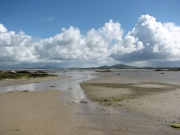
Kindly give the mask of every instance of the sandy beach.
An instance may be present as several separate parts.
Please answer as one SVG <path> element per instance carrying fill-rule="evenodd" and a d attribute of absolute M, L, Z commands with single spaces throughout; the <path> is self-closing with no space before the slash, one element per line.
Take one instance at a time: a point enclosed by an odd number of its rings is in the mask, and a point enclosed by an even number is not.
<path fill-rule="evenodd" d="M 58 134 L 65 135 L 75 135 L 80 134 L 78 135 L 90 134 L 88 135 L 96 134 L 101 135 L 103 131 L 98 131 L 90 129 L 89 127 L 93 126 L 93 123 L 89 122 L 85 116 L 78 114 L 83 114 L 83 110 L 80 108 L 79 104 L 69 101 L 64 100 L 65 95 L 66 94 L 58 90 L 47 90 L 43 91 L 29 92 L 18 91 L 14 91 L 0 94 L 0 134 L 3 135 L 17 135 L 15 134 L 22 135 L 60 135 Z M 66 77 L 46 77 L 48 78 L 25 79 L 0 81 L 1 86 L 13 84 L 25 84 L 34 82 L 38 81 L 38 82 L 68 78 Z"/>
<path fill-rule="evenodd" d="M 169 125 L 171 124 L 180 122 L 179 112 L 180 86 L 178 85 L 179 77 L 178 73 L 169 72 L 162 75 L 158 72 L 149 71 L 123 70 L 112 70 L 112 72 L 103 72 L 95 74 L 97 77 L 88 81 L 85 79 L 91 72 L 85 72 L 73 71 L 66 75 L 72 75 L 72 79 L 64 76 L 60 77 L 28 79 L 10 80 L 0 81 L 1 87 L 16 84 L 23 84 L 46 81 L 48 83 L 49 80 L 54 81 L 66 78 L 65 85 L 60 91 L 58 82 L 55 81 L 56 87 L 51 87 L 51 89 L 40 91 L 27 92 L 19 91 L 14 91 L 0 94 L 0 134 L 5 135 L 53 135 L 78 135 L 110 135 L 153 135 L 178 135 L 180 131 L 179 129 L 174 129 Z M 76 91 L 80 89 L 79 82 L 80 82 L 86 96 L 85 101 L 80 101 L 81 94 L 83 93 Z M 78 77 L 82 81 L 77 81 Z M 54 85 L 51 82 L 49 86 Z"/>
<path fill-rule="evenodd" d="M 91 130 L 87 128 L 91 123 L 84 117 L 77 116 L 76 112 L 80 113 L 81 109 L 75 104 L 69 104 L 60 98 L 64 95 L 60 91 L 50 90 L 52 91 L 36 92 L 15 92 L 3 94 L 0 94 L 0 135 L 16 135 L 14 134 L 22 135 L 57 135 L 61 134 L 63 135 L 90 134 L 88 135 L 97 134 L 101 134 L 101 132 Z"/>

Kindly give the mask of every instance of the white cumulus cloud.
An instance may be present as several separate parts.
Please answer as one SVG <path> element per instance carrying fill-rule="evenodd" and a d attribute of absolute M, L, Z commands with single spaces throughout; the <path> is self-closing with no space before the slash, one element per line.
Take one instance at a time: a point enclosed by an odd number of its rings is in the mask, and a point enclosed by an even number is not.
<path fill-rule="evenodd" d="M 80 30 L 71 26 L 69 29 L 62 29 L 62 33 L 60 33 L 53 37 L 45 39 L 43 39 L 39 42 L 36 43 L 35 49 L 38 55 L 38 58 L 41 59 L 59 60 L 65 60 L 78 59 L 82 58 L 84 50 L 83 52 L 83 50 L 85 46 L 84 43 L 83 38 L 80 33 Z"/>
<path fill-rule="evenodd" d="M 4 25 L 0 23 L 0 32 L 6 32 L 7 30 L 5 26 L 4 28 Z"/>
<path fill-rule="evenodd" d="M 110 64 L 123 62 L 126 63 L 136 63 L 147 64 L 153 61 L 159 61 L 163 62 L 170 61 L 180 61 L 180 27 L 171 22 L 169 23 L 162 23 L 155 20 L 157 19 L 149 15 L 142 15 L 138 20 L 134 28 L 123 38 L 123 30 L 120 23 L 110 20 L 105 23 L 103 27 L 96 29 L 93 28 L 86 32 L 88 33 L 83 35 L 80 30 L 76 27 L 70 26 L 68 29 L 62 28 L 61 32 L 53 37 L 51 37 L 37 41 L 34 41 L 31 36 L 27 35 L 23 32 L 16 33 L 12 31 L 8 31 L 4 25 L 0 23 L 0 59 L 1 65 L 8 65 L 18 63 L 23 65 L 24 64 L 36 65 L 44 63 L 49 64 L 59 64 L 64 66 L 92 66 Z"/>
<path fill-rule="evenodd" d="M 135 27 L 127 35 L 123 40 L 122 44 L 117 47 L 116 52 L 111 56 L 118 60 L 125 61 L 142 61 L 155 60 L 164 61 L 179 60 L 180 58 L 180 31 L 180 27 L 175 25 L 174 23 L 165 23 L 157 22 L 155 18 L 149 15 L 142 15 L 138 20 L 138 21 Z"/>
<path fill-rule="evenodd" d="M 105 61 L 103 60 L 108 59 L 110 50 L 115 43 L 117 43 L 121 42 L 122 38 L 122 34 L 123 32 L 121 28 L 119 23 L 114 23 L 111 19 L 110 21 L 106 23 L 103 27 L 98 29 L 99 30 L 92 29 L 87 32 L 87 35 L 83 35 L 81 34 L 79 29 L 71 26 L 71 27 L 67 29 L 63 28 L 61 33 L 60 33 L 53 37 L 45 39 L 43 39 L 39 42 L 36 43 L 36 45 L 35 49 L 38 55 L 38 58 L 43 59 L 47 59 L 60 61 L 65 60 L 94 60 Z"/>
<path fill-rule="evenodd" d="M 35 61 L 36 58 L 33 44 L 32 45 L 33 41 L 32 38 L 24 33 L 25 32 L 20 32 L 16 34 L 15 32 L 11 31 L 1 31 L 0 34 L 0 61 L 6 63 L 22 62 L 26 61 L 25 62 L 30 60 Z"/>
<path fill-rule="evenodd" d="M 85 38 L 85 43 L 88 50 L 87 51 L 88 56 L 91 58 L 95 58 L 104 59 L 108 57 L 109 57 L 111 48 L 115 45 L 120 43 L 122 40 L 123 30 L 121 29 L 121 25 L 118 23 L 116 22 L 115 24 L 111 19 L 109 22 L 105 23 L 105 25 L 97 30 L 93 29 L 89 30 L 86 37 Z"/>

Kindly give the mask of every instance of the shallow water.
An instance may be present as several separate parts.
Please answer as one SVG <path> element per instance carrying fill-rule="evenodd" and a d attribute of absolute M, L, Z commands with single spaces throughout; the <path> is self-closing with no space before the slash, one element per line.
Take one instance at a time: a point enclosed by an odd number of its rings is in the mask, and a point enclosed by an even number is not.
<path fill-rule="evenodd" d="M 38 83 L 34 83 L 22 85 L 14 85 L 2 87 L 0 87 L 0 93 L 5 93 L 9 91 L 17 90 L 22 91 L 22 90 L 35 91 L 51 90 L 51 89 L 55 90 L 59 90 L 65 92 L 67 95 L 68 93 L 68 98 L 71 98 L 72 101 L 78 103 L 82 100 L 86 100 L 86 97 L 82 89 L 81 89 L 79 84 L 84 81 L 95 78 L 97 76 L 93 75 L 96 73 L 92 71 L 85 71 L 81 72 L 77 71 L 58 71 L 54 74 L 58 75 L 63 76 L 63 75 L 70 76 L 72 77 L 67 79 L 61 80 L 57 80 L 42 82 Z"/>
<path fill-rule="evenodd" d="M 102 76 L 110 75 L 114 77 L 116 77 L 116 79 L 112 80 L 114 83 L 118 83 L 122 81 L 122 83 L 125 82 L 133 83 L 140 82 L 161 82 L 173 84 L 180 84 L 180 72 L 168 71 L 154 71 L 154 69 L 112 69 L 113 72 L 101 73 Z M 105 81 L 104 79 L 103 81 Z"/>

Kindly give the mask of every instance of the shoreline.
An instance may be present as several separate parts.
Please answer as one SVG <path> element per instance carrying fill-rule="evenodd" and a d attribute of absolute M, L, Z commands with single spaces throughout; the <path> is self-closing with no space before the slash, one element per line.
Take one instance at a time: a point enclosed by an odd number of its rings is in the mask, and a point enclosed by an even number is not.
<path fill-rule="evenodd" d="M 49 81 L 58 80 L 70 78 L 69 76 L 47 76 L 49 77 L 44 77 L 30 78 L 13 79 L 10 79 L 0 80 L 0 87 L 8 86 L 13 85 L 21 85 L 33 83 L 36 83 Z"/>

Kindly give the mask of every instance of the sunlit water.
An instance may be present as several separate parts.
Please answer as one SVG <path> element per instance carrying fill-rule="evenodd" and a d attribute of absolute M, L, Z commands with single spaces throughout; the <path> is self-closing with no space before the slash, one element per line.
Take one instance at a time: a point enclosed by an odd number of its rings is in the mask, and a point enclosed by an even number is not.
<path fill-rule="evenodd" d="M 65 76 L 70 76 L 70 78 L 62 80 L 57 80 L 42 82 L 38 83 L 34 83 L 22 85 L 14 85 L 2 87 L 0 87 L 0 93 L 5 93 L 9 91 L 17 90 L 22 91 L 22 90 L 35 91 L 53 90 L 59 90 L 64 92 L 69 96 L 66 98 L 69 98 L 75 102 L 77 103 L 81 101 L 82 100 L 87 100 L 83 91 L 80 86 L 80 83 L 87 80 L 92 79 L 96 77 L 94 74 L 96 72 L 90 71 L 85 71 L 81 72 L 77 71 L 65 71 L 67 72 L 61 71 L 57 71 L 55 74 L 62 76 L 67 75 Z"/>

